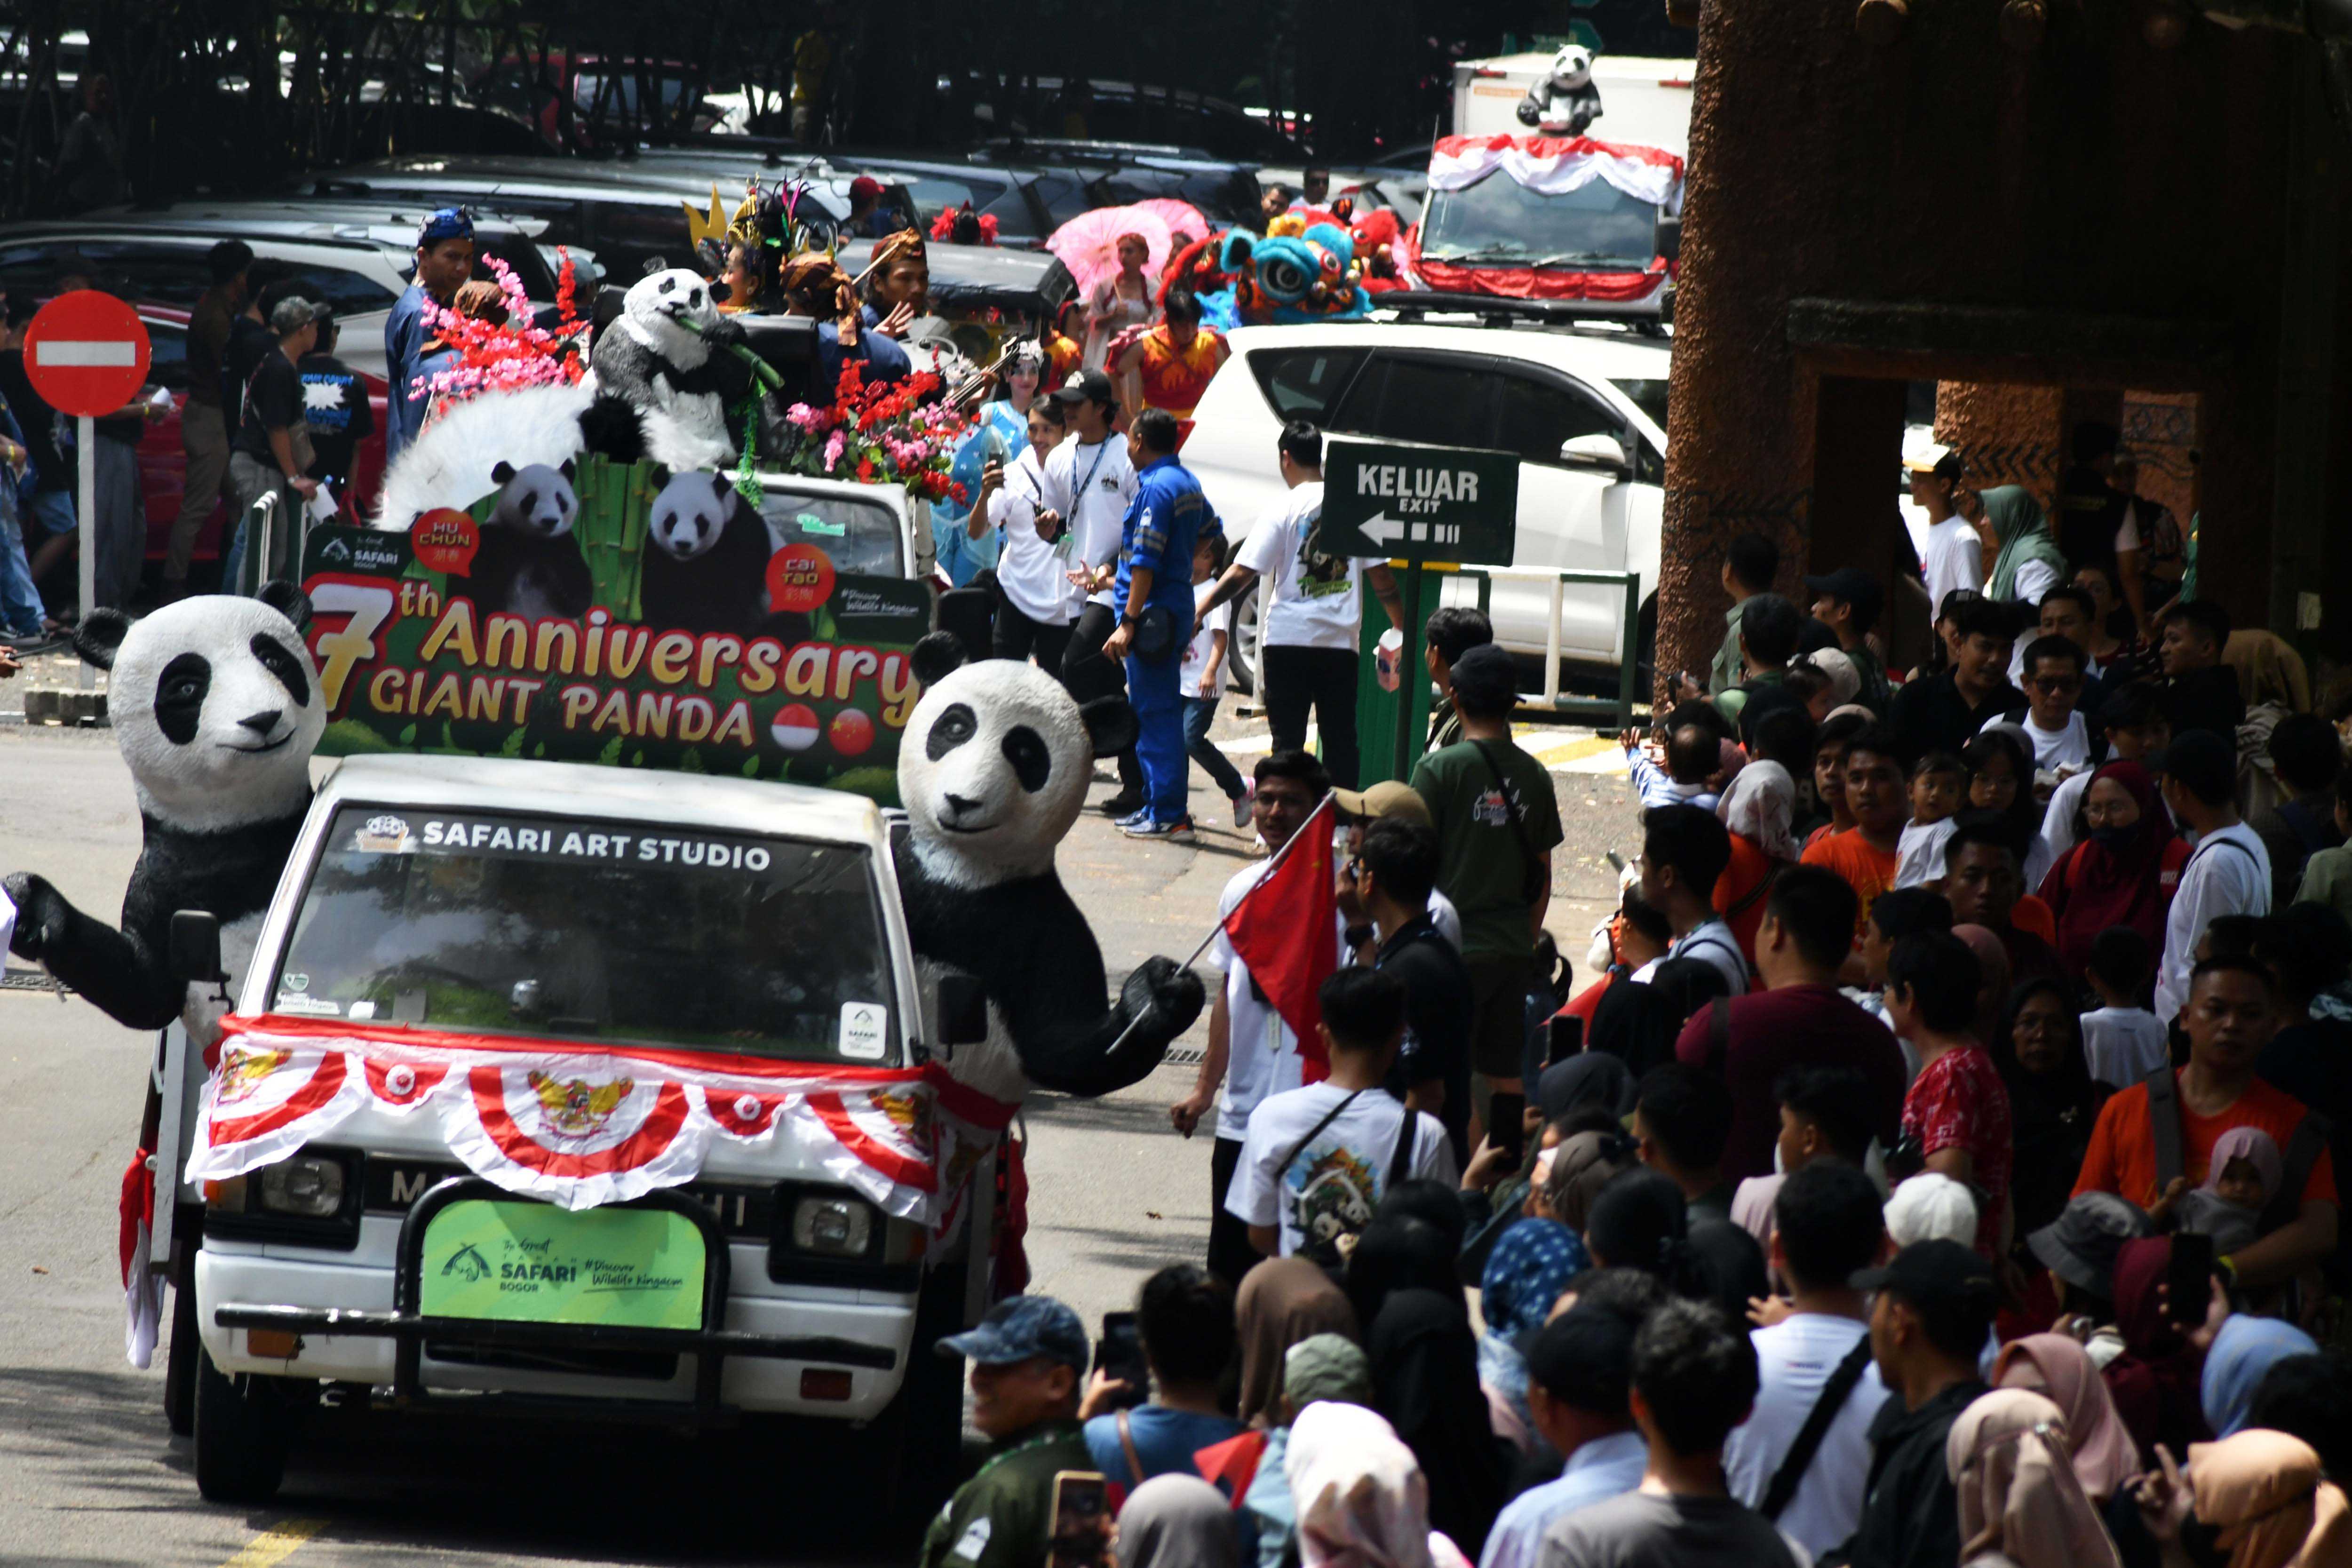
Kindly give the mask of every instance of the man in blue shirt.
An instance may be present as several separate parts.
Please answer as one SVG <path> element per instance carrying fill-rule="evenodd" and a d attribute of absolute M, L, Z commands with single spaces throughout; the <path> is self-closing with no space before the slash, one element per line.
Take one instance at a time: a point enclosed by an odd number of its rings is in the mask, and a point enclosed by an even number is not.
<path fill-rule="evenodd" d="M 1218 527 L 1195 478 L 1177 461 L 1178 423 L 1167 410 L 1147 409 L 1137 415 L 1127 437 L 1139 487 L 1124 520 L 1113 593 L 1120 621 L 1103 646 L 1104 656 L 1126 662 L 1129 697 L 1139 723 L 1137 752 L 1144 776 L 1144 802 L 1139 811 L 1118 825 L 1129 836 L 1189 844 L 1194 838 L 1187 807 L 1188 761 L 1182 731 L 1179 668 L 1192 621 L 1192 559 L 1199 535 Z"/>
<path fill-rule="evenodd" d="M 1520 1494 L 1502 1510 L 1487 1538 L 1479 1568 L 1535 1568 L 1549 1525 L 1574 1510 L 1633 1491 L 1642 1482 L 1648 1449 L 1631 1415 L 1629 1398 L 1636 1315 L 1603 1303 L 1580 1303 L 1537 1331 L 1528 1350 L 1529 1410 L 1547 1442 L 1567 1457 L 1561 1477 Z"/>
<path fill-rule="evenodd" d="M 471 277 L 474 247 L 472 217 L 462 206 L 435 210 L 420 227 L 413 283 L 388 314 L 384 330 L 385 358 L 389 381 L 385 461 L 388 466 L 419 430 L 430 398 L 415 385 L 425 343 L 436 335 L 424 319 L 426 297 L 446 308 L 452 304 L 458 288 Z"/>

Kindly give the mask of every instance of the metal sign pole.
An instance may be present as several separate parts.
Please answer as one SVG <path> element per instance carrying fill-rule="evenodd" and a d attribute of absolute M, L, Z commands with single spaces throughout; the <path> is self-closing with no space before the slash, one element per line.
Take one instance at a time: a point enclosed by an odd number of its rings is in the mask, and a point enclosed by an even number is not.
<path fill-rule="evenodd" d="M 79 624 L 86 624 L 95 605 L 97 551 L 97 504 L 95 422 L 90 415 L 78 416 L 79 459 L 79 514 L 78 524 Z M 85 660 L 77 660 L 79 690 L 89 691 L 95 683 L 92 667 Z"/>
<path fill-rule="evenodd" d="M 1404 616 L 1399 657 L 1398 715 L 1393 750 L 1394 777 L 1409 784 L 1416 739 L 1413 722 L 1416 685 L 1430 679 L 1420 649 L 1420 634 L 1425 619 L 1422 610 L 1423 563 L 1416 558 L 1405 563 L 1403 582 L 1400 590 Z"/>

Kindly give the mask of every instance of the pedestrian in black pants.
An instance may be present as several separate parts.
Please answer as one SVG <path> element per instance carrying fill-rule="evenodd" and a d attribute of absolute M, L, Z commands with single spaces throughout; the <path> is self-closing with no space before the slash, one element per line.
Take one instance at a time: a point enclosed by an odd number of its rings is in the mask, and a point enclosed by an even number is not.
<path fill-rule="evenodd" d="M 1071 538 L 1062 563 L 1078 592 L 1088 597 L 1072 626 L 1060 668 L 1064 683 L 1079 701 L 1127 693 L 1124 663 L 1104 658 L 1101 647 L 1118 626 L 1118 607 L 1111 603 L 1110 589 L 1127 509 L 1136 491 L 1135 472 L 1126 439 L 1110 426 L 1118 403 L 1109 379 L 1098 371 L 1075 372 L 1053 397 L 1066 414 L 1070 437 L 1055 447 L 1044 464 L 1040 521 L 1052 530 L 1068 529 Z M 1143 774 L 1132 747 L 1118 756 L 1119 791 L 1100 807 L 1114 817 L 1129 816 L 1143 805 Z"/>
<path fill-rule="evenodd" d="M 1124 663 L 1105 658 L 1101 647 L 1118 625 L 1118 611 L 1111 605 L 1088 602 L 1070 628 L 1061 668 L 1061 679 L 1080 703 L 1105 696 L 1127 694 Z M 1132 744 L 1117 755 L 1119 790 L 1098 808 L 1115 817 L 1124 816 L 1141 807 L 1144 800 L 1143 774 Z"/>
<path fill-rule="evenodd" d="M 1066 679 L 1065 663 L 1075 624 L 1046 624 L 1030 619 L 1003 595 L 1000 584 L 991 655 L 998 658 L 1025 661 L 1034 655 L 1039 667 L 1058 679 Z"/>

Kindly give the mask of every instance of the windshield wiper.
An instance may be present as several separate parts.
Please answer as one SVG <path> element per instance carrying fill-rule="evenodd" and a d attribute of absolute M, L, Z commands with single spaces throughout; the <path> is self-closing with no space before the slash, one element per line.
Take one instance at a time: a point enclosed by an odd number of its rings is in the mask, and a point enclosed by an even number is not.
<path fill-rule="evenodd" d="M 1506 263 L 1519 265 L 1535 264 L 1534 259 L 1524 250 L 1470 250 L 1456 252 L 1429 251 L 1424 253 L 1428 259 L 1451 264 Z"/>

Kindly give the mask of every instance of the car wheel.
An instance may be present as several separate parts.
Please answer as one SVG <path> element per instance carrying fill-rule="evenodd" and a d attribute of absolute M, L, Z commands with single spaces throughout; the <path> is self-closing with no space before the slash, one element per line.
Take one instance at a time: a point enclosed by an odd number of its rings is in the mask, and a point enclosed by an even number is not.
<path fill-rule="evenodd" d="M 208 1501 L 245 1505 L 267 1502 L 282 1485 L 288 1455 L 308 1402 L 303 1393 L 315 1399 L 317 1384 L 251 1373 L 224 1374 L 200 1343 L 195 1349 L 194 1432 L 194 1470 L 200 1492 Z"/>
<path fill-rule="evenodd" d="M 926 1521 L 948 1499 L 962 1478 L 963 1360 L 937 1353 L 938 1340 L 961 1331 L 964 1269 L 959 1262 L 944 1261 L 929 1272 L 920 1294 L 908 1370 L 896 1399 L 873 1427 L 881 1473 L 892 1477 L 893 1509 L 911 1520 Z"/>

